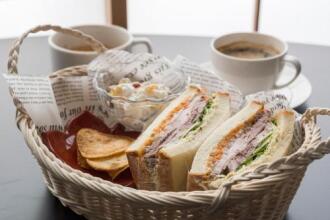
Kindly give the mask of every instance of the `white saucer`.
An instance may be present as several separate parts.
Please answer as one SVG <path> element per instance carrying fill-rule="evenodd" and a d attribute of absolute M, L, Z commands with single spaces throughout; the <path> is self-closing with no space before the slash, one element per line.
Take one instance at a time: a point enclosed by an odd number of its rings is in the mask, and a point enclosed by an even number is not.
<path fill-rule="evenodd" d="M 312 92 L 312 86 L 310 82 L 306 76 L 302 74 L 300 74 L 298 78 L 291 84 L 281 89 L 274 90 L 275 93 L 284 95 L 289 101 L 291 107 L 293 108 L 297 107 L 305 102 L 310 96 Z M 285 74 L 281 74 L 281 76 L 279 80 L 279 84 L 280 84 L 287 81 L 292 78 L 294 71 L 291 66 L 284 66 L 286 67 L 282 70 L 286 73 Z M 209 62 L 205 62 L 200 65 L 201 67 L 206 69 L 212 72 L 215 72 L 211 63 Z"/>

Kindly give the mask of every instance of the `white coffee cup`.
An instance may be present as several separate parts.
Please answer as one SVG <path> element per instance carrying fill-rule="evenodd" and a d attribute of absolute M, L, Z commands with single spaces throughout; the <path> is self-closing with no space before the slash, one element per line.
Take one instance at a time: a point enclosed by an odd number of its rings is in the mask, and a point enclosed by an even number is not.
<path fill-rule="evenodd" d="M 298 59 L 293 56 L 287 54 L 288 46 L 285 42 L 272 36 L 258 33 L 254 33 L 235 33 L 224 35 L 213 40 L 211 44 L 211 60 L 216 72 L 220 77 L 237 86 L 244 95 L 260 91 L 282 88 L 292 83 L 298 76 L 301 70 L 301 65 Z M 263 58 L 242 58 L 231 56 L 219 51 L 217 48 L 237 42 L 243 42 L 241 41 L 261 45 L 268 46 L 275 49 L 278 53 L 272 56 Z M 293 66 L 295 71 L 294 76 L 289 81 L 279 85 L 277 82 L 284 66 L 285 65 L 289 65 Z"/>
<path fill-rule="evenodd" d="M 93 59 L 97 56 L 97 52 L 93 51 L 88 51 L 78 50 L 77 48 L 87 47 L 87 44 L 83 40 L 75 38 L 75 37 L 61 33 L 56 33 L 48 37 L 50 38 L 48 40 L 51 50 L 51 54 L 52 60 L 53 71 L 67 67 L 72 66 L 87 64 Z M 92 36 L 99 41 L 104 44 L 107 48 L 112 49 L 126 50 L 131 52 L 136 45 L 141 44 L 146 47 L 146 52 L 152 53 L 152 49 L 150 40 L 146 38 L 135 38 L 125 29 L 119 26 L 113 25 L 80 25 L 72 27 L 73 29 L 77 29 L 87 34 Z"/>

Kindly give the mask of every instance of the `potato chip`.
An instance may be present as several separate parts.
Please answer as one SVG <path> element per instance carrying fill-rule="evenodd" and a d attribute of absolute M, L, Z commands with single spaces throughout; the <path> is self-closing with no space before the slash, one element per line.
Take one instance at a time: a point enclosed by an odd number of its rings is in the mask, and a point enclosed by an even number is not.
<path fill-rule="evenodd" d="M 85 158 L 83 157 L 82 156 L 79 151 L 78 149 L 77 152 L 77 159 L 78 165 L 82 167 L 82 168 L 89 169 L 91 168 L 88 164 Z"/>
<path fill-rule="evenodd" d="M 94 159 L 86 159 L 86 161 L 90 167 L 94 168 L 92 169 L 107 171 L 114 171 L 122 169 L 124 167 L 128 166 L 128 162 L 125 151 L 124 153 L 116 155 L 110 157 Z"/>
<path fill-rule="evenodd" d="M 76 138 L 78 149 L 82 156 L 87 159 L 91 159 L 109 157 L 114 155 L 123 153 L 133 141 L 133 139 L 126 136 L 115 135 L 107 134 L 91 129 L 84 128 L 79 130 Z"/>
<path fill-rule="evenodd" d="M 126 166 L 117 170 L 112 170 L 108 171 L 109 176 L 113 179 L 111 180 L 113 180 L 121 173 L 126 170 L 129 166 L 129 165 Z"/>

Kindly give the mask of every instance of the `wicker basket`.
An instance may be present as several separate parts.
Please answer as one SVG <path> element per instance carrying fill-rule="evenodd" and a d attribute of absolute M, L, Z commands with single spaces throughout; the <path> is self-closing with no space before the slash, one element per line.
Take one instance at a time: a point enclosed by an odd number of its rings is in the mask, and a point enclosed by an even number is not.
<path fill-rule="evenodd" d="M 217 190 L 186 192 L 161 192 L 137 190 L 112 183 L 74 169 L 55 157 L 42 142 L 33 122 L 19 101 L 13 96 L 17 111 L 16 119 L 18 127 L 21 131 L 29 148 L 41 167 L 45 182 L 52 194 L 58 198 L 64 206 L 71 208 L 75 212 L 82 215 L 89 219 L 212 219 L 282 219 L 288 209 L 290 203 L 304 175 L 306 168 L 313 160 L 318 159 L 330 152 L 330 140 L 321 142 L 320 131 L 316 123 L 316 115 L 330 115 L 330 110 L 318 108 L 308 109 L 301 119 L 301 124 L 304 134 L 304 139 L 300 148 L 294 153 L 270 164 L 260 166 L 256 169 L 235 177 Z M 9 74 L 17 74 L 17 63 L 20 45 L 29 33 L 52 30 L 81 38 L 90 44 L 96 51 L 101 52 L 105 50 L 104 46 L 94 39 L 78 31 L 49 25 L 34 27 L 16 41 L 9 55 L 8 68 Z M 77 66 L 64 69 L 54 73 L 63 76 L 82 75 L 86 74 L 86 66 Z"/>

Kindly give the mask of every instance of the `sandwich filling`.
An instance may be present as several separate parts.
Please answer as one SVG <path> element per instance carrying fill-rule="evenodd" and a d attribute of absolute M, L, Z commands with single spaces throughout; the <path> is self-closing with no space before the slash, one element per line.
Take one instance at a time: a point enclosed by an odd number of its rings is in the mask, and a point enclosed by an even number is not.
<path fill-rule="evenodd" d="M 159 132 L 155 135 L 153 140 L 150 145 L 145 148 L 144 158 L 148 158 L 149 164 L 150 167 L 154 167 L 156 163 L 156 157 L 159 150 L 163 148 L 167 143 L 179 140 L 187 137 L 193 133 L 198 131 L 202 127 L 205 117 L 211 110 L 214 103 L 214 99 L 204 95 L 199 95 L 192 98 L 187 106 L 183 109 L 175 114 L 165 127 Z"/>
<path fill-rule="evenodd" d="M 268 146 L 273 136 L 273 134 L 276 128 L 276 123 L 271 120 L 271 114 L 268 110 L 264 110 L 255 117 L 252 123 L 246 126 L 239 130 L 235 136 L 230 139 L 228 144 L 226 148 L 223 152 L 219 160 L 216 161 L 211 169 L 211 176 L 226 175 L 231 172 L 238 170 L 244 166 L 248 165 L 257 158 L 264 153 Z"/>

